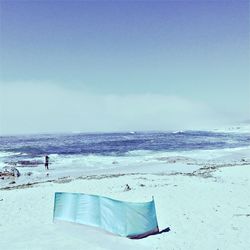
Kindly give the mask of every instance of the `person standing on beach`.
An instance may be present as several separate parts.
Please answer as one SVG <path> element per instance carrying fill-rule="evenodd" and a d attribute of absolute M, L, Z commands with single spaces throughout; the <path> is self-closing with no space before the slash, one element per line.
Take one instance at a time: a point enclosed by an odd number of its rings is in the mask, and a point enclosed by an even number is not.
<path fill-rule="evenodd" d="M 49 169 L 48 165 L 49 167 L 49 156 L 47 154 L 45 157 L 45 169 L 49 170 L 47 169 Z"/>

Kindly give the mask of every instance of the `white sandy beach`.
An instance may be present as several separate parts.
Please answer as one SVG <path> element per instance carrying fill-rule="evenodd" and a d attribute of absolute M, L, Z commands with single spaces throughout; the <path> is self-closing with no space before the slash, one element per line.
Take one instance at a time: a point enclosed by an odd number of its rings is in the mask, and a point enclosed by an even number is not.
<path fill-rule="evenodd" d="M 79 178 L 63 178 L 50 182 L 40 183 L 32 185 L 20 185 L 16 187 L 8 187 L 0 190 L 0 212 L 1 216 L 0 227 L 0 249 L 25 249 L 29 250 L 38 249 L 117 249 L 202 249 L 223 249 L 227 250 L 250 249 L 250 176 L 249 149 L 238 149 L 212 160 L 210 164 L 197 164 L 196 169 L 184 162 L 167 163 L 156 169 L 148 168 L 125 171 L 121 170 L 104 174 L 100 172 Z M 90 227 L 63 223 L 52 223 L 54 193 L 58 191 L 73 192 L 80 192 L 90 194 L 96 194 L 126 201 L 139 202 L 148 201 L 154 196 L 158 221 L 160 231 L 169 227 L 170 231 L 155 235 L 139 240 L 133 240 L 112 235 Z M 126 184 L 131 187 L 131 191 L 123 191 Z M 180 171 L 184 165 L 187 170 L 190 166 L 189 171 Z M 213 151 L 207 151 L 208 155 L 213 155 Z M 179 171 L 168 171 L 174 168 Z"/>

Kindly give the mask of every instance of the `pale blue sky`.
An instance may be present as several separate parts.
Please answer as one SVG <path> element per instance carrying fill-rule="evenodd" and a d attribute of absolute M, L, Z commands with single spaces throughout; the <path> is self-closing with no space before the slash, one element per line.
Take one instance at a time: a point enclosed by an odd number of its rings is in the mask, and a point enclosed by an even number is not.
<path fill-rule="evenodd" d="M 1 1 L 1 36 L 0 40 L 1 64 L 1 93 L 2 133 L 71 131 L 75 130 L 84 131 L 174 129 L 184 124 L 182 117 L 190 117 L 190 127 L 201 125 L 199 120 L 204 119 L 203 127 L 207 124 L 217 126 L 220 120 L 224 123 L 247 119 L 250 115 L 249 107 L 250 101 L 250 76 L 249 1 L 119 1 Z M 154 107 L 150 112 L 141 117 L 144 109 L 149 107 L 141 104 L 151 102 Z M 50 123 L 43 124 L 46 113 L 40 115 L 46 107 Z M 128 104 L 127 109 L 133 109 L 133 118 L 124 106 L 128 99 L 133 105 Z M 192 108 L 178 107 L 188 102 Z M 20 116 L 19 125 L 14 122 L 16 116 Z M 65 121 L 64 115 L 70 117 L 71 122 Z M 84 114 L 78 107 L 87 108 Z M 66 108 L 64 99 L 71 103 Z M 111 112 L 113 106 L 121 107 Z M 55 120 L 56 113 L 62 114 Z M 158 119 L 161 115 L 167 119 Z M 172 121 L 168 121 L 167 116 L 171 117 Z M 155 123 L 149 121 L 153 117 Z M 61 97 L 55 96 L 60 92 Z M 31 106 L 34 110 L 28 111 Z M 56 99 L 58 104 L 52 102 Z M 162 103 L 157 101 L 162 98 Z"/>

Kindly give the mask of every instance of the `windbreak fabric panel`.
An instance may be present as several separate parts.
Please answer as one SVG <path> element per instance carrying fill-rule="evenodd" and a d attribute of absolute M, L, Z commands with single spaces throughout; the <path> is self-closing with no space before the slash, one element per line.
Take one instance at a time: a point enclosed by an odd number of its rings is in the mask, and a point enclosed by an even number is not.
<path fill-rule="evenodd" d="M 138 238 L 146 236 L 150 234 L 158 232 L 158 226 L 155 208 L 154 200 L 149 202 L 141 203 L 125 202 L 111 199 L 106 197 L 77 193 L 70 193 L 56 192 L 55 194 L 54 205 L 54 214 L 53 216 L 54 220 L 60 220 L 98 227 L 117 235 L 130 237 L 131 238 Z"/>

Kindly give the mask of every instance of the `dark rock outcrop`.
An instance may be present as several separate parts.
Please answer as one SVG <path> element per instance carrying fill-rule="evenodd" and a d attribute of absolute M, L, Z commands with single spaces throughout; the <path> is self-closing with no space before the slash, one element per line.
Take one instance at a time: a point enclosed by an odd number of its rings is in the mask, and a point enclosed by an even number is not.
<path fill-rule="evenodd" d="M 10 176 L 19 177 L 20 175 L 20 173 L 18 169 L 14 167 L 4 167 L 0 172 L 0 176 Z"/>

